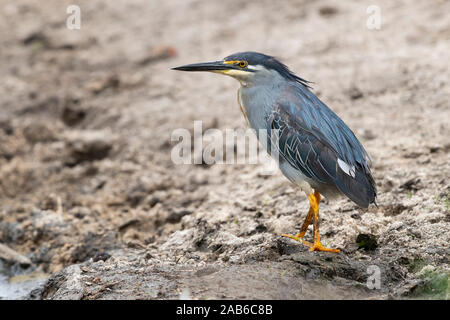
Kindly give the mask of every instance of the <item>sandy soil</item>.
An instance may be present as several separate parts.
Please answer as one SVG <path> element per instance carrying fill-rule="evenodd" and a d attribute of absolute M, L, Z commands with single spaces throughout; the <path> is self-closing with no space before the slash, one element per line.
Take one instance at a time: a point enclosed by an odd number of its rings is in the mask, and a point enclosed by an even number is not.
<path fill-rule="evenodd" d="M 78 1 L 82 14 L 81 30 L 66 29 L 66 6 L 74 1 L 49 0 L 43 1 L 0 1 L 0 106 L 0 242 L 31 260 L 30 266 L 0 259 L 0 272 L 19 283 L 33 280 L 16 275 L 39 274 L 35 290 L 22 294 L 28 298 L 60 299 L 171 298 L 263 298 L 286 299 L 323 298 L 449 298 L 450 190 L 450 62 L 450 1 L 376 1 L 381 9 L 381 30 L 368 30 L 366 9 L 374 1 L 267 1 L 251 2 L 238 0 L 222 1 Z M 321 205 L 323 243 L 342 249 L 339 255 L 307 252 L 307 248 L 280 237 L 281 233 L 296 233 L 308 209 L 307 198 L 281 175 L 263 176 L 259 165 L 174 165 L 170 159 L 172 131 L 177 128 L 193 129 L 194 120 L 203 120 L 203 128 L 246 128 L 236 101 L 237 81 L 211 74 L 188 74 L 169 70 L 172 66 L 220 59 L 229 54 L 250 49 L 277 56 L 299 75 L 313 82 L 314 92 L 354 130 L 372 157 L 374 176 L 379 189 L 378 206 L 362 210 L 345 198 Z M 373 291 L 365 287 L 371 264 L 381 269 L 381 288 Z M 365 235 L 377 243 L 361 249 L 356 241 Z M 4 294 L 3 298 L 18 297 Z"/>

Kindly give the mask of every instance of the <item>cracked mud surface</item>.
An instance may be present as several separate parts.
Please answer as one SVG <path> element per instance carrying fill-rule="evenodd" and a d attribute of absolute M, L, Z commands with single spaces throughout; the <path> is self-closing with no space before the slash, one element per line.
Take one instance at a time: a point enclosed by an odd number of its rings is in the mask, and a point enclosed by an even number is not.
<path fill-rule="evenodd" d="M 38 299 L 177 299 L 183 292 L 193 299 L 229 298 L 322 299 L 448 298 L 450 224 L 449 197 L 450 190 L 449 61 L 450 37 L 449 2 L 379 1 L 383 17 L 381 30 L 366 29 L 368 2 L 298 1 L 249 3 L 235 0 L 226 3 L 239 11 L 223 21 L 214 14 L 224 3 L 216 1 L 125 1 L 112 5 L 107 1 L 81 1 L 82 29 L 74 32 L 65 28 L 67 0 L 38 3 L 0 1 L 0 71 L 3 76 L 0 89 L 0 242 L 31 260 L 31 265 L 0 259 L 0 287 L 38 279 L 34 290 L 21 296 Z M 372 157 L 374 175 L 379 191 L 378 208 L 361 209 L 346 199 L 321 204 L 321 232 L 324 245 L 340 248 L 341 254 L 313 253 L 291 240 L 279 237 L 281 233 L 297 233 L 309 207 L 306 197 L 280 174 L 263 176 L 259 165 L 174 165 L 170 159 L 172 131 L 178 127 L 193 131 L 193 120 L 203 120 L 203 131 L 209 128 L 235 129 L 247 126 L 236 102 L 237 81 L 212 74 L 188 74 L 169 70 L 181 64 L 213 60 L 244 50 L 261 51 L 278 57 L 299 75 L 313 82 L 314 92 L 350 126 Z M 381 289 L 367 289 L 368 267 L 378 266 L 381 277 Z M 20 297 L 0 290 L 0 298 Z M 305 237 L 312 239 L 312 226 Z"/>

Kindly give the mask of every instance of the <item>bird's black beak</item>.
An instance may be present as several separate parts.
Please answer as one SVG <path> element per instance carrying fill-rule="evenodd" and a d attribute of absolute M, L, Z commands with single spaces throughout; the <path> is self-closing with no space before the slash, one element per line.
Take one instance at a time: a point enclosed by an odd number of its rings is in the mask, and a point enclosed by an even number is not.
<path fill-rule="evenodd" d="M 223 62 L 225 61 L 217 61 L 213 62 L 210 62 L 191 64 L 186 65 L 173 68 L 171 69 L 173 70 L 186 71 L 219 71 L 235 69 L 235 66 L 232 64 L 227 64 Z"/>

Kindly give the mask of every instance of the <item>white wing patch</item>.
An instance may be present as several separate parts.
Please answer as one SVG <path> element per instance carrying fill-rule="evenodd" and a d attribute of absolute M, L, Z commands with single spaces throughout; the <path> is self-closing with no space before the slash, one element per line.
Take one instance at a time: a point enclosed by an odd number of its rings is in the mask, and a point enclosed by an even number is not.
<path fill-rule="evenodd" d="M 356 166 L 351 166 L 342 160 L 338 158 L 337 162 L 342 171 L 346 173 L 348 175 L 354 178 L 355 178 L 355 172 L 356 174 L 355 167 Z"/>

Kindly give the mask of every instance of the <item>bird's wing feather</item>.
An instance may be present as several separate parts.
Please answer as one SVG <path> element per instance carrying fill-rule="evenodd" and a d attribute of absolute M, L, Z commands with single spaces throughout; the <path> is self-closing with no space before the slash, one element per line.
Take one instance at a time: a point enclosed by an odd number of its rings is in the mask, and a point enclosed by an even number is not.
<path fill-rule="evenodd" d="M 376 199 L 376 188 L 370 170 L 370 160 L 367 153 L 353 133 L 338 116 L 307 89 L 296 85 L 285 88 L 272 113 L 267 118 L 269 127 L 278 131 L 277 142 L 280 156 L 306 176 L 320 183 L 333 184 L 352 200 L 361 206 L 366 207 Z"/>

